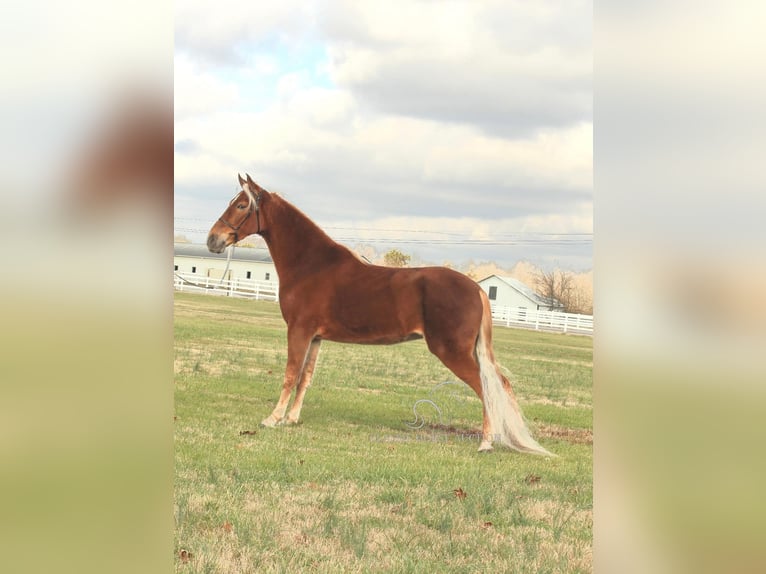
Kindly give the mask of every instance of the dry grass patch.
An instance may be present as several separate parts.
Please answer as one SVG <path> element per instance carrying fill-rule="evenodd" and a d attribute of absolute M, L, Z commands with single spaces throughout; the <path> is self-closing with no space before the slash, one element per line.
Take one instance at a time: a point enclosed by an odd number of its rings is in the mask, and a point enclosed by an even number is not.
<path fill-rule="evenodd" d="M 331 485 L 311 483 L 287 486 L 276 483 L 264 485 L 263 492 L 248 491 L 239 500 L 240 514 L 234 519 L 215 518 L 193 538 L 184 541 L 183 547 L 194 554 L 193 567 L 199 569 L 205 567 L 224 568 L 226 573 L 275 572 L 287 566 L 329 572 L 408 571 L 407 564 L 448 564 L 452 571 L 474 568 L 477 564 L 492 565 L 492 571 L 588 571 L 590 564 L 589 541 L 569 538 L 571 529 L 591 528 L 592 512 L 550 501 L 520 499 L 511 520 L 486 520 L 481 505 L 469 504 L 470 491 L 464 501 L 446 493 L 436 495 L 426 486 L 409 489 L 401 504 L 380 504 L 387 491 L 385 487 L 343 482 Z M 255 556 L 252 549 L 253 532 L 262 533 L 266 527 L 270 534 L 266 546 Z M 203 511 L 211 502 L 208 495 L 189 499 L 189 511 Z M 557 564 L 568 564 L 571 569 L 558 569 Z M 263 547 L 263 538 L 255 546 Z"/>
<path fill-rule="evenodd" d="M 553 425 L 539 425 L 537 429 L 540 436 L 544 437 L 561 439 L 574 444 L 580 444 L 593 445 L 593 433 L 591 429 L 586 429 L 570 428 Z"/>

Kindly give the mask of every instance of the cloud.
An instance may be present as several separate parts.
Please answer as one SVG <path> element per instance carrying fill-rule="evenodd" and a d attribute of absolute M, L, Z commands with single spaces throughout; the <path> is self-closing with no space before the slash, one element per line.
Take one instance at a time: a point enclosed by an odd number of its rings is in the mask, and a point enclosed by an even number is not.
<path fill-rule="evenodd" d="M 176 141 L 195 139 L 208 150 L 205 158 L 176 155 L 179 183 L 219 178 L 223 181 L 238 171 L 251 170 L 284 185 L 284 190 L 320 189 L 323 195 L 356 196 L 363 192 L 369 209 L 425 214 L 434 208 L 459 210 L 468 215 L 497 216 L 507 209 L 525 212 L 548 209 L 553 199 L 564 209 L 572 202 L 581 202 L 590 196 L 592 130 L 590 125 L 575 126 L 567 130 L 543 132 L 528 139 L 510 140 L 487 136 L 470 126 L 446 125 L 434 121 L 399 117 L 361 118 L 353 102 L 345 92 L 316 89 L 302 92 L 259 113 L 220 113 L 212 123 L 201 119 L 178 122 Z M 350 196 L 346 208 L 358 203 L 358 199 Z"/>
<path fill-rule="evenodd" d="M 195 116 L 213 113 L 221 109 L 232 107 L 240 102 L 239 88 L 235 83 L 221 79 L 213 74 L 202 70 L 188 55 L 181 53 L 176 55 L 174 67 L 174 92 L 175 96 L 174 111 L 177 120 Z"/>
<path fill-rule="evenodd" d="M 238 16 L 216 14 L 203 22 L 211 3 L 193 2 L 177 20 L 177 54 L 176 191 L 180 205 L 202 210 L 215 203 L 216 213 L 194 215 L 215 218 L 219 207 L 230 197 L 238 172 L 248 171 L 268 189 L 279 192 L 320 222 L 367 222 L 399 217 L 409 218 L 409 228 L 430 229 L 441 224 L 489 235 L 500 229 L 554 232 L 563 228 L 587 233 L 591 226 L 593 127 L 592 123 L 590 3 L 424 2 L 358 3 L 301 4 L 303 13 L 280 9 L 268 14 L 248 5 Z M 590 257 L 589 245 L 579 259 Z"/>
<path fill-rule="evenodd" d="M 176 141 L 198 141 L 195 157 L 180 153 L 175 157 L 179 184 L 201 181 L 226 181 L 235 173 L 249 169 L 288 190 L 319 189 L 323 195 L 350 196 L 344 206 L 368 204 L 367 209 L 425 214 L 434 208 L 459 210 L 467 215 L 500 216 L 507 210 L 526 212 L 548 209 L 554 199 L 559 210 L 588 198 L 591 190 L 592 126 L 586 123 L 561 130 L 547 130 L 525 139 L 506 139 L 483 134 L 472 126 L 443 124 L 433 120 L 391 116 L 364 117 L 353 98 L 344 91 L 313 88 L 298 90 L 260 112 L 218 112 L 212 122 L 209 117 L 191 118 L 177 123 Z M 359 202 L 359 193 L 365 193 L 364 202 Z"/>
<path fill-rule="evenodd" d="M 592 121 L 592 54 L 590 38 L 590 5 L 583 3 L 560 4 L 542 3 L 420 3 L 370 4 L 353 2 L 336 4 L 324 14 L 325 29 L 333 33 L 334 41 L 330 43 L 331 71 L 336 84 L 351 90 L 360 101 L 381 112 L 471 124 L 491 133 L 510 136 L 525 135 L 540 128 L 557 127 Z"/>
<path fill-rule="evenodd" d="M 186 0 L 175 4 L 175 41 L 177 50 L 189 54 L 209 66 L 250 66 L 253 62 L 253 48 L 277 42 L 293 44 L 303 41 L 313 28 L 315 3 L 298 0 L 282 0 L 277 3 L 271 2 L 223 3 L 218 0 Z"/>

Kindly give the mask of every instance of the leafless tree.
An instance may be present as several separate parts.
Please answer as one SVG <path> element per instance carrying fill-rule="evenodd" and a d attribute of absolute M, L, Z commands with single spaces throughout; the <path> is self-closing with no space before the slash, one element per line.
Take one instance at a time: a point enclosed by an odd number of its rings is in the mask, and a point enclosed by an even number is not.
<path fill-rule="evenodd" d="M 571 272 L 556 269 L 551 271 L 540 270 L 537 274 L 535 280 L 537 294 L 553 303 L 558 301 L 563 307 L 563 312 L 586 314 L 592 313 L 592 301 L 576 286 Z"/>

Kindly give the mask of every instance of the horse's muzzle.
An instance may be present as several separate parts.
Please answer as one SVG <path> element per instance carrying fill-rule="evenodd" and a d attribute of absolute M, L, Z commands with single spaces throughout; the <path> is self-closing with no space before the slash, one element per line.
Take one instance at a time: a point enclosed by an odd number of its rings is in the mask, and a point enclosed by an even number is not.
<path fill-rule="evenodd" d="M 218 235 L 210 234 L 207 240 L 207 244 L 209 251 L 215 253 L 219 253 L 223 252 L 226 247 L 226 237 Z"/>

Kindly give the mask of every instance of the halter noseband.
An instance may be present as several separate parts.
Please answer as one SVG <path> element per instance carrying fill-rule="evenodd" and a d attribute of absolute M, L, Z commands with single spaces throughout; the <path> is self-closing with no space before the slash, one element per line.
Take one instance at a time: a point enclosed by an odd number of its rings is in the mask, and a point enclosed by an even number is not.
<path fill-rule="evenodd" d="M 238 231 L 244 224 L 255 210 L 257 222 L 257 229 L 256 234 L 260 234 L 261 230 L 259 212 L 261 197 L 261 192 L 254 196 L 254 203 L 251 199 L 249 206 L 248 211 L 243 220 L 236 227 L 224 219 L 223 216 L 219 217 L 219 221 L 223 223 L 231 229 L 234 233 L 234 244 L 239 241 Z M 248 192 L 248 198 L 252 198 Z M 253 210 L 253 203 L 255 208 Z"/>

